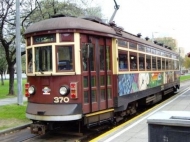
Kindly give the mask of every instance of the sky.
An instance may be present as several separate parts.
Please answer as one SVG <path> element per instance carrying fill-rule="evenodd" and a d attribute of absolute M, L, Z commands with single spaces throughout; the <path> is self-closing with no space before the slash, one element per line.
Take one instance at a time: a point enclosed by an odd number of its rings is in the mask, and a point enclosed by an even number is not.
<path fill-rule="evenodd" d="M 147 36 L 151 38 L 162 37 L 171 37 L 177 40 L 178 44 L 178 47 L 183 47 L 185 52 L 186 53 L 190 52 L 190 0 L 116 0 L 117 4 L 121 6 L 120 7 L 115 16 L 114 20 L 117 25 L 123 27 L 125 31 L 136 35 L 141 32 L 143 38 Z M 96 5 L 101 6 L 104 17 L 109 21 L 114 11 L 114 0 L 91 0 L 91 6 Z"/>

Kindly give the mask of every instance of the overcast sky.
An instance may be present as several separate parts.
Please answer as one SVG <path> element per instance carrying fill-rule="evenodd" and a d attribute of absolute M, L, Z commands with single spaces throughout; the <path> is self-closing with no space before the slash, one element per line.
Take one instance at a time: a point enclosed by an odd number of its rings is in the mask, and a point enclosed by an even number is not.
<path fill-rule="evenodd" d="M 143 37 L 147 36 L 151 38 L 153 33 L 154 38 L 164 36 L 168 37 L 169 36 L 177 39 L 179 47 L 183 47 L 185 49 L 185 53 L 190 52 L 190 0 L 116 0 L 117 4 L 121 6 L 120 7 L 116 14 L 114 20 L 117 25 L 123 27 L 125 31 L 129 32 L 136 35 L 136 34 L 141 33 Z M 114 11 L 114 0 L 92 0 L 92 5 L 101 5 L 104 17 L 109 20 L 112 15 Z"/>

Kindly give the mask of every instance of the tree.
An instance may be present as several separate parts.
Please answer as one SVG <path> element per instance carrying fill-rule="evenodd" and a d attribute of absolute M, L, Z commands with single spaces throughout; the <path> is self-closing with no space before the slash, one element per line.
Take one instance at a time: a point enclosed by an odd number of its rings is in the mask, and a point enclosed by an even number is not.
<path fill-rule="evenodd" d="M 190 58 L 186 55 L 183 62 L 183 66 L 188 69 L 190 68 Z"/>
<path fill-rule="evenodd" d="M 177 43 L 176 40 L 171 37 L 164 37 L 162 38 L 155 38 L 155 39 L 158 43 L 162 43 L 164 45 L 172 48 L 172 50 L 176 51 L 177 47 Z"/>
<path fill-rule="evenodd" d="M 21 34 L 23 35 L 26 28 L 31 24 L 40 20 L 49 18 L 53 15 L 62 13 L 67 15 L 78 16 L 87 15 L 89 10 L 85 10 L 88 8 L 80 8 L 76 3 L 72 3 L 68 0 L 64 0 L 64 2 L 60 2 L 59 0 L 22 0 L 20 5 L 21 13 Z M 2 45 L 3 49 L 5 52 L 5 57 L 8 67 L 8 71 L 10 76 L 9 81 L 9 90 L 8 94 L 10 95 L 14 95 L 14 66 L 16 62 L 16 53 L 15 40 L 16 36 L 15 31 L 16 27 L 15 22 L 16 18 L 15 1 L 16 0 L 1 0 L 0 3 L 0 42 Z M 100 15 L 101 12 L 97 10 L 90 10 L 90 14 L 94 16 L 95 15 Z M 21 56 L 25 54 L 24 50 L 22 53 L 21 51 Z M 24 43 L 24 38 L 22 38 L 21 42 Z M 93 9 L 97 9 L 96 7 L 94 8 L 90 8 Z"/>
<path fill-rule="evenodd" d="M 16 36 L 15 32 L 16 26 L 15 22 L 16 18 L 15 1 L 16 0 L 1 0 L 0 5 L 1 9 L 0 10 L 0 43 L 1 43 L 5 53 L 6 61 L 8 65 L 9 79 L 9 90 L 8 94 L 10 95 L 14 95 L 14 66 L 16 62 L 16 57 L 15 52 L 16 54 L 15 40 Z M 32 4 L 32 0 L 31 0 L 27 2 L 23 2 L 22 8 L 20 8 L 24 11 L 28 10 L 28 12 L 26 13 L 21 13 L 21 17 L 22 21 L 21 22 L 23 27 L 25 25 L 23 24 L 26 20 L 27 18 L 25 17 L 29 17 L 32 14 L 35 9 Z M 24 7 L 24 3 L 25 4 L 28 3 L 27 7 Z M 25 54 L 25 51 L 21 53 L 21 56 Z"/>
<path fill-rule="evenodd" d="M 84 2 L 81 0 L 82 4 L 80 5 L 75 3 L 77 2 L 75 1 L 74 0 L 72 4 L 71 2 L 73 1 L 68 0 L 63 1 L 65 2 L 61 2 L 57 0 L 36 0 L 36 9 L 34 13 L 32 14 L 28 20 L 30 21 L 29 23 L 33 22 L 37 22 L 41 20 L 51 18 L 52 15 L 62 14 L 68 16 L 73 16 L 77 17 L 84 16 L 95 16 L 101 18 L 102 16 L 101 12 L 101 8 L 99 7 L 89 7 L 87 3 L 88 2 Z M 84 4 L 86 8 L 81 8 L 84 7 Z"/>
<path fill-rule="evenodd" d="M 4 84 L 3 74 L 5 73 L 7 65 L 5 57 L 5 54 L 3 50 L 1 44 L 0 47 L 0 71 L 1 81 L 1 85 L 5 85 Z"/>

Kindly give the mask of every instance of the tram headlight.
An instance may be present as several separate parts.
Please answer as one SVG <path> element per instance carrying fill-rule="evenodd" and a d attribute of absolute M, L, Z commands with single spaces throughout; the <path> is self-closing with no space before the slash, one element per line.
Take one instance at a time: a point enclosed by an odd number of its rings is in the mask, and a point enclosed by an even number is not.
<path fill-rule="evenodd" d="M 28 93 L 32 95 L 33 94 L 35 93 L 35 87 L 34 86 L 30 86 L 28 89 Z"/>
<path fill-rule="evenodd" d="M 63 96 L 68 95 L 70 91 L 69 87 L 66 85 L 62 86 L 61 86 L 59 90 L 59 93 Z"/>

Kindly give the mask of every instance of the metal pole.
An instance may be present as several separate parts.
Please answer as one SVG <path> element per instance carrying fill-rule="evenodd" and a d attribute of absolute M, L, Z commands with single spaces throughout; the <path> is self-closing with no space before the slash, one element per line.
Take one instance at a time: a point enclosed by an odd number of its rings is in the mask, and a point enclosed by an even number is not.
<path fill-rule="evenodd" d="M 20 33 L 20 0 L 16 0 L 16 62 L 17 78 L 17 89 L 18 87 L 17 101 L 18 105 L 23 105 L 23 101 L 22 86 L 22 73 L 21 58 L 21 49 L 20 44 L 21 40 Z"/>
<path fill-rule="evenodd" d="M 114 0 L 115 6 L 114 8 L 115 10 L 110 19 L 109 22 L 110 24 L 112 22 L 114 18 L 116 13 L 120 6 L 118 5 L 117 4 L 115 0 Z"/>

